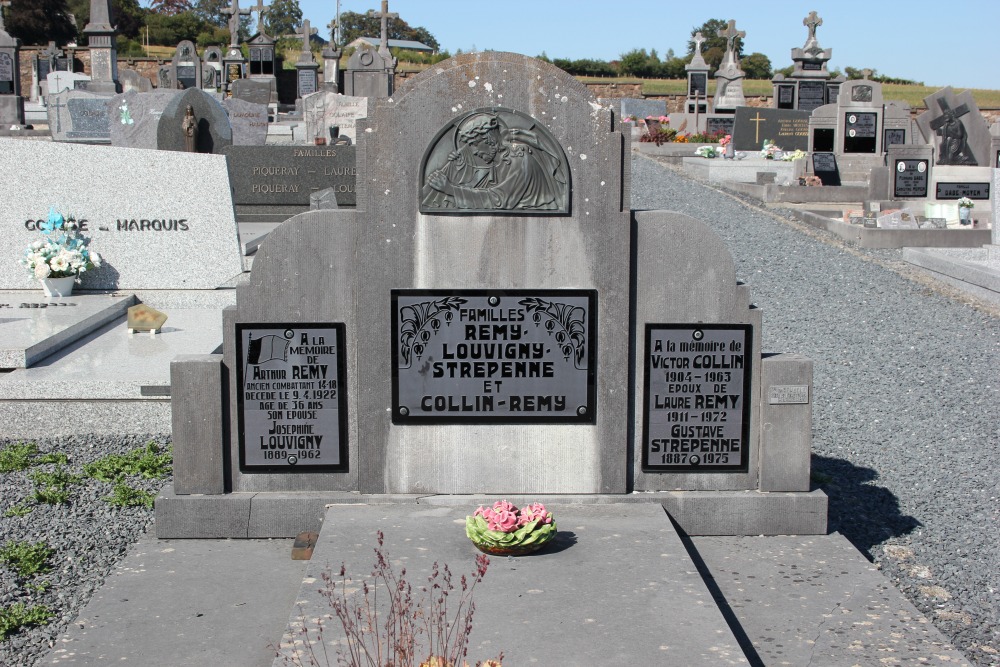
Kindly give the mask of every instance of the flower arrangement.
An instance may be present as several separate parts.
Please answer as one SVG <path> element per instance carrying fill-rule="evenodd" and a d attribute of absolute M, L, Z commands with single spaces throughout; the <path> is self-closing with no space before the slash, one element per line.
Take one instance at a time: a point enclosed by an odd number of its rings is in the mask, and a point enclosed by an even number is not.
<path fill-rule="evenodd" d="M 957 200 L 957 205 L 961 208 L 970 209 L 974 208 L 974 201 L 967 197 L 962 197 Z"/>
<path fill-rule="evenodd" d="M 20 261 L 36 279 L 76 277 L 81 273 L 100 266 L 102 261 L 98 253 L 91 251 L 87 246 L 89 240 L 79 236 L 79 225 L 72 217 L 68 220 L 53 207 L 50 212 L 46 221 L 40 224 L 40 228 L 43 238 L 35 241 L 29 245 Z"/>
<path fill-rule="evenodd" d="M 719 139 L 719 143 L 722 148 L 724 148 L 730 144 L 732 140 L 732 136 L 729 134 L 727 134 Z"/>
<path fill-rule="evenodd" d="M 804 151 L 798 149 L 791 152 L 785 152 L 781 155 L 780 159 L 784 161 L 792 161 L 797 159 L 801 159 L 807 156 Z"/>
<path fill-rule="evenodd" d="M 780 158 L 783 152 L 781 148 L 772 141 L 766 139 L 763 143 L 762 148 L 760 152 L 760 156 L 765 159 L 774 160 L 772 159 Z"/>
<path fill-rule="evenodd" d="M 638 119 L 635 115 L 631 114 L 630 114 L 628 115 L 627 115 L 622 118 L 622 122 L 627 123 L 636 123 Z"/>
<path fill-rule="evenodd" d="M 646 117 L 646 121 L 653 121 L 657 122 L 661 124 L 669 124 L 669 117 L 664 115 L 654 116 L 651 115 Z"/>
<path fill-rule="evenodd" d="M 519 509 L 507 500 L 500 500 L 488 508 L 481 506 L 470 516 L 466 517 L 466 535 L 482 552 L 503 555 L 518 555 L 534 551 L 552 539 L 558 531 L 551 512 L 547 511 L 543 504 L 537 502 L 529 504 Z"/>
<path fill-rule="evenodd" d="M 718 151 L 712 146 L 701 146 L 695 150 L 695 155 L 706 158 L 714 158 L 723 154 L 723 152 Z"/>

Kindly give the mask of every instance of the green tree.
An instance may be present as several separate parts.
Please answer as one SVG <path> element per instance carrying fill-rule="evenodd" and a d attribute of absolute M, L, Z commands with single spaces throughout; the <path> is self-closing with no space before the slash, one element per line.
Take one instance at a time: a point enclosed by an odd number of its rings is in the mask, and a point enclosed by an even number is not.
<path fill-rule="evenodd" d="M 264 32 L 273 37 L 279 38 L 294 34 L 298 32 L 302 23 L 302 11 L 297 0 L 272 0 L 268 11 L 264 14 L 262 19 Z"/>
<path fill-rule="evenodd" d="M 29 2 L 15 2 L 5 9 L 5 29 L 11 36 L 19 38 L 24 45 L 45 45 L 52 39 L 59 45 L 65 44 L 76 38 L 77 29 L 71 17 L 67 0 L 33 0 Z"/>
<path fill-rule="evenodd" d="M 152 0 L 150 7 L 151 11 L 157 13 L 172 16 L 191 11 L 192 7 L 191 0 Z"/>
<path fill-rule="evenodd" d="M 340 24 L 341 46 L 345 45 L 360 37 L 368 37 L 379 38 L 381 34 L 381 19 L 367 13 L 361 14 L 354 12 L 343 12 L 340 16 Z M 388 39 L 420 41 L 436 50 L 440 49 L 439 43 L 427 29 L 422 27 L 410 27 L 401 17 L 388 21 Z"/>
<path fill-rule="evenodd" d="M 230 7 L 230 0 L 196 0 L 193 11 L 200 20 L 212 26 L 225 29 L 228 25 L 228 15 L 223 14 L 221 10 Z"/>
<path fill-rule="evenodd" d="M 741 59 L 740 65 L 741 69 L 746 73 L 746 77 L 750 79 L 770 79 L 772 75 L 771 63 L 768 57 L 763 53 L 755 52 Z"/>
<path fill-rule="evenodd" d="M 188 40 L 195 41 L 206 25 L 196 17 L 193 12 L 183 12 L 175 15 L 170 15 L 151 13 L 147 16 L 147 24 L 149 32 L 149 39 L 151 44 L 169 46 L 176 46 L 181 40 Z"/>

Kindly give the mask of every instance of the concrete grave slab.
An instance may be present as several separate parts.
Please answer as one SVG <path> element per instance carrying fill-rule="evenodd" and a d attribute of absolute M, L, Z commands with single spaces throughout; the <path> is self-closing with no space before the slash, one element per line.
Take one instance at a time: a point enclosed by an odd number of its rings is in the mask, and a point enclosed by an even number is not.
<path fill-rule="evenodd" d="M 35 292 L 18 293 L 0 292 L 0 369 L 26 368 L 84 336 L 94 329 L 121 317 L 135 301 L 134 296 L 74 296 L 55 299 L 43 297 L 40 289 Z"/>
<path fill-rule="evenodd" d="M 90 239 L 90 248 L 101 254 L 105 265 L 82 275 L 82 289 L 214 289 L 242 273 L 243 268 L 224 157 L 218 156 L 181 154 L 134 149 L 22 141 L 0 138 L 0 166 L 8 175 L 0 226 L 8 232 L 0 237 L 0 255 L 16 258 L 39 236 L 35 221 L 45 219 L 51 206 L 86 223 L 82 234 Z M 0 265 L 0 289 L 37 289 L 37 283 L 15 261 Z M 32 171 L 22 169 L 25 164 L 37 165 Z"/>
<path fill-rule="evenodd" d="M 512 560 L 495 558 L 475 593 L 476 610 L 468 653 L 470 660 L 485 660 L 503 652 L 505 664 L 573 664 L 583 657 L 588 665 L 749 665 L 696 569 L 690 564 L 686 550 L 662 508 L 654 505 L 618 505 L 551 505 L 560 532 L 553 542 L 537 554 Z M 315 638 L 315 619 L 329 613 L 328 602 L 318 592 L 324 570 L 343 561 L 349 576 L 362 577 L 372 569 L 375 530 L 385 533 L 385 548 L 392 562 L 405 561 L 408 579 L 423 581 L 435 561 L 448 564 L 455 576 L 474 570 L 477 551 L 464 534 L 464 519 L 475 507 L 455 507 L 339 505 L 330 507 L 294 610 L 274 663 L 276 667 L 293 654 L 304 627 Z M 550 624 L 555 617 L 561 619 L 558 632 L 547 633 L 545 641 L 523 641 L 523 627 Z M 343 633 L 336 620 L 326 619 L 323 639 L 330 651 Z"/>

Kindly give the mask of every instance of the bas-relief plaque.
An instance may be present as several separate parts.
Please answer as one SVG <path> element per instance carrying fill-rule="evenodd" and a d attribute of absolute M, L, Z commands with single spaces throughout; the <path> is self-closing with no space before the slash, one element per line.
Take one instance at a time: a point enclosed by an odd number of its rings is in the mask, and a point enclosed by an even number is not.
<path fill-rule="evenodd" d="M 568 213 L 570 204 L 570 169 L 562 147 L 542 124 L 525 114 L 505 108 L 482 108 L 459 116 L 437 133 L 423 158 L 420 171 L 420 212 L 429 214 L 453 212 L 472 213 L 551 214 Z"/>
<path fill-rule="evenodd" d="M 924 159 L 895 159 L 894 197 L 915 197 L 922 198 L 927 196 L 929 171 L 928 173 L 929 160 Z"/>
<path fill-rule="evenodd" d="M 563 423 L 592 424 L 596 415 L 596 332 L 597 294 L 591 290 L 393 290 L 392 334 L 393 348 L 393 422 L 397 424 L 492 423 L 530 424 Z"/>
<path fill-rule="evenodd" d="M 237 377 L 240 469 L 244 471 L 275 472 L 316 472 L 343 471 L 347 469 L 347 457 L 344 336 L 344 324 L 261 323 L 237 323 Z"/>
<path fill-rule="evenodd" d="M 645 391 L 642 470 L 653 472 L 719 472 L 748 471 L 752 363 L 752 325 L 646 324 Z"/>

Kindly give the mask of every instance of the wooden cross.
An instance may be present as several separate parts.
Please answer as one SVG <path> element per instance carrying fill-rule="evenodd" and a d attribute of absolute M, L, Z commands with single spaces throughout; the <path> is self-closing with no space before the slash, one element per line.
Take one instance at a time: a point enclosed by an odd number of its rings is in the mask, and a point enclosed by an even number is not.
<path fill-rule="evenodd" d="M 694 35 L 693 40 L 695 44 L 695 49 L 694 53 L 696 57 L 702 53 L 702 45 L 706 40 L 700 31 Z"/>
<path fill-rule="evenodd" d="M 5 25 L 3 15 L 3 8 L 11 6 L 11 0 L 0 0 L 0 31 L 5 31 Z"/>
<path fill-rule="evenodd" d="M 812 11 L 807 17 L 803 19 L 803 25 L 809 29 L 809 34 L 807 42 L 816 41 L 816 28 L 824 23 L 822 19 L 817 15 L 816 11 Z"/>
<path fill-rule="evenodd" d="M 383 55 L 388 54 L 388 19 L 395 19 L 399 17 L 399 13 L 388 13 L 388 0 L 382 0 L 381 7 L 381 12 L 376 12 L 373 10 L 369 10 L 369 15 L 381 19 L 380 44 L 379 52 Z"/>
<path fill-rule="evenodd" d="M 736 22 L 733 19 L 729 20 L 726 30 L 718 30 L 718 36 L 723 37 L 727 39 L 727 53 L 730 52 L 735 53 L 734 43 L 737 38 L 743 39 L 746 35 L 746 31 L 737 31 L 735 26 Z"/>
<path fill-rule="evenodd" d="M 219 11 L 230 16 L 229 25 L 231 39 L 230 47 L 239 47 L 238 36 L 241 17 L 250 16 L 252 11 L 250 8 L 242 9 L 239 6 L 239 0 L 232 0 L 232 5 Z"/>

